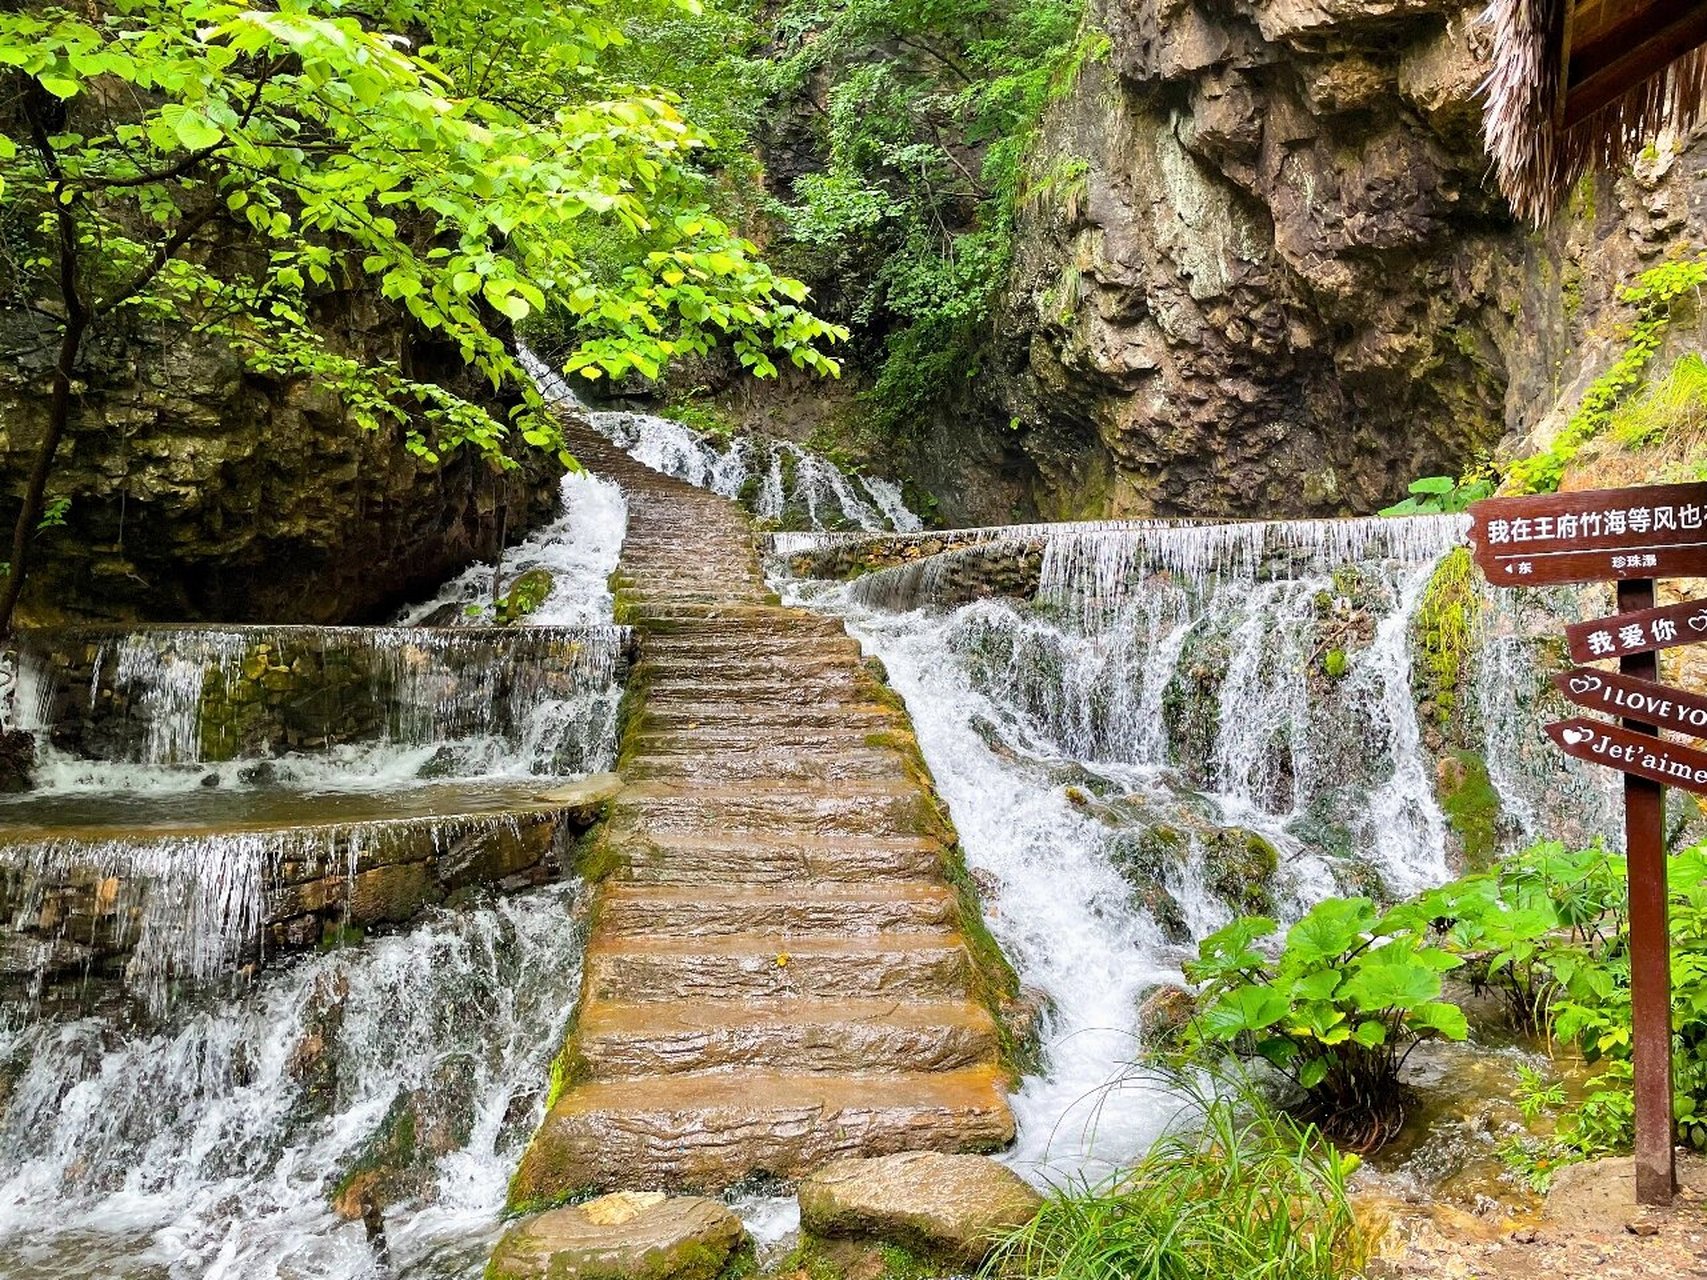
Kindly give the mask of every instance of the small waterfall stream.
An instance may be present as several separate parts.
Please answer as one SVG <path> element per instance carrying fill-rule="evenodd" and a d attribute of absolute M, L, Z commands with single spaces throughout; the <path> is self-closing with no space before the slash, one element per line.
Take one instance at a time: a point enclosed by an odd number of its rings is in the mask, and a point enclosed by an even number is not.
<path fill-rule="evenodd" d="M 788 597 L 843 617 L 901 691 L 971 864 L 990 889 L 991 924 L 1023 978 L 1049 1001 L 1045 1067 L 1015 1098 L 1021 1132 L 1012 1163 L 1039 1181 L 1106 1174 L 1141 1151 L 1172 1113 L 1172 1102 L 1132 1066 L 1141 1048 L 1140 1002 L 1158 984 L 1176 983 L 1196 941 L 1241 910 L 1292 916 L 1334 891 L 1398 897 L 1449 877 L 1456 839 L 1440 799 L 1441 721 L 1419 689 L 1418 611 L 1441 558 L 1462 540 L 1459 518 L 1207 525 L 1134 522 L 979 531 L 940 553 L 840 583 L 776 576 Z M 1478 625 L 1453 733 L 1485 761 L 1499 800 L 1498 831 L 1506 848 L 1535 835 L 1537 816 L 1573 796 L 1583 837 L 1615 834 L 1610 783 L 1544 749 L 1546 637 L 1588 603 L 1555 591 L 1545 597 L 1474 594 Z M 802 534 L 774 538 L 776 561 L 852 542 Z M 968 579 L 1003 594 L 968 599 Z"/>

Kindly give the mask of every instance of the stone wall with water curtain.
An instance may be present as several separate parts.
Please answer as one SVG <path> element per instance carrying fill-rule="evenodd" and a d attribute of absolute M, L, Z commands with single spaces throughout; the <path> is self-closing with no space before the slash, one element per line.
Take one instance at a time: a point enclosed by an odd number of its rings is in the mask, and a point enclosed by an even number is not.
<path fill-rule="evenodd" d="M 268 757 L 374 741 L 421 743 L 484 735 L 517 742 L 543 702 L 610 694 L 622 683 L 633 651 L 630 634 L 618 627 L 376 628 L 263 627 L 210 629 L 186 626 L 144 629 L 71 628 L 24 631 L 17 638 L 22 673 L 13 720 L 38 732 L 57 749 L 82 759 L 177 764 Z M 571 773 L 595 767 L 569 738 L 560 757 L 539 772 Z"/>
<path fill-rule="evenodd" d="M 1059 775 L 1079 813 L 1107 829 L 1108 856 L 1167 935 L 1184 938 L 1220 910 L 1272 910 L 1275 880 L 1322 877 L 1344 890 L 1401 894 L 1543 834 L 1582 841 L 1618 830 L 1609 780 L 1559 757 L 1540 728 L 1565 710 L 1548 677 L 1564 663 L 1559 619 L 1595 615 L 1609 606 L 1592 591 L 1492 592 L 1466 567 L 1460 516 L 1208 525 L 1120 522 L 1017 528 L 1014 540 L 989 537 L 920 554 L 928 535 L 877 540 L 838 535 L 775 535 L 770 550 L 779 567 L 849 580 L 832 595 L 857 614 L 918 612 L 975 693 L 1000 710 L 975 724 L 998 756 L 1035 753 L 1076 764 Z"/>
<path fill-rule="evenodd" d="M 510 892 L 552 881 L 569 869 L 574 841 L 597 822 L 618 784 L 605 775 L 553 790 L 513 787 L 468 798 L 445 793 L 437 814 L 289 825 L 282 819 L 227 831 L 207 826 L 133 833 L 0 831 L 0 1001 L 30 999 L 96 978 L 100 992 L 116 981 L 127 994 L 159 1012 L 178 984 L 212 981 L 279 955 L 351 939 L 370 929 L 401 926 L 432 906 L 455 902 L 479 888 Z"/>

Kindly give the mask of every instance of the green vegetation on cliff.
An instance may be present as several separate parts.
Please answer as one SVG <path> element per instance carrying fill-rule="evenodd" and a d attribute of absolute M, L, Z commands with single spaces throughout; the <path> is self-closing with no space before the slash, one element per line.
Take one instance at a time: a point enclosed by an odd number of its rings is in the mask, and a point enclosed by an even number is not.
<path fill-rule="evenodd" d="M 575 335 L 567 366 L 589 376 L 655 375 L 669 359 L 729 341 L 744 368 L 771 374 L 778 356 L 825 374 L 837 369 L 820 347 L 841 334 L 804 309 L 805 285 L 769 270 L 752 246 L 710 213 L 705 180 L 692 161 L 706 141 L 666 94 L 621 83 L 601 71 L 601 57 L 624 36 L 605 9 L 524 0 L 494 8 L 461 0 L 396 0 L 361 18 L 331 0 L 287 0 L 276 9 L 253 9 L 225 0 L 123 0 L 93 11 L 38 4 L 0 15 L 0 64 L 9 69 L 6 129 L 0 133 L 0 169 L 9 251 L 0 263 L 0 283 L 35 322 L 18 359 L 53 351 L 43 377 L 47 417 L 17 509 L 0 628 L 8 628 L 88 348 L 137 324 L 186 325 L 193 340 L 234 347 L 257 373 L 333 391 L 359 425 L 402 427 L 409 447 L 428 460 L 467 445 L 498 459 L 513 433 L 533 446 L 557 448 L 556 428 L 511 353 L 508 325 L 556 311 Z M 335 323 L 360 288 L 394 306 L 391 322 L 459 353 L 462 361 L 521 400 L 508 420 L 399 364 L 373 364 L 349 354 Z"/>

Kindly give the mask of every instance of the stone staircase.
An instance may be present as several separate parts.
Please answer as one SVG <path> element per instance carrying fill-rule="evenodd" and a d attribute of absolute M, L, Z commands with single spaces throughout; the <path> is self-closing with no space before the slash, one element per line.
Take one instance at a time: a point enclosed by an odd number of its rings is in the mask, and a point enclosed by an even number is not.
<path fill-rule="evenodd" d="M 553 1099 L 511 1187 L 512 1208 L 535 1208 L 598 1189 L 719 1190 L 755 1173 L 794 1179 L 837 1157 L 914 1150 L 993 1150 L 1013 1139 L 999 1011 L 1014 982 L 988 935 L 900 704 L 837 622 L 778 605 L 763 587 L 750 522 L 735 504 L 647 469 L 593 433 L 573 431 L 576 456 L 627 491 L 630 525 L 618 574 L 618 610 L 640 636 L 620 768 L 627 782 L 586 861 L 608 869 L 595 900 L 580 1005 L 557 1071 Z"/>

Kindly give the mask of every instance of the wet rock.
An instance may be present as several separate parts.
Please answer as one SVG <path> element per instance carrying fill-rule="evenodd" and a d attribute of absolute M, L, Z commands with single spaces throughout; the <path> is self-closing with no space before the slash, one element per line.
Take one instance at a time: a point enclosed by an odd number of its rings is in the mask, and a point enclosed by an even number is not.
<path fill-rule="evenodd" d="M 518 576 L 510 585 L 497 606 L 497 620 L 500 625 L 510 625 L 536 612 L 550 594 L 554 583 L 553 575 L 546 568 L 533 568 Z"/>
<path fill-rule="evenodd" d="M 1166 1048 L 1180 1033 L 1196 1013 L 1196 997 L 1185 988 L 1169 983 L 1152 988 L 1143 995 L 1138 1008 L 1138 1019 L 1143 1046 L 1148 1052 Z"/>
<path fill-rule="evenodd" d="M 976 1266 L 1003 1236 L 1033 1219 L 1043 1198 L 1011 1170 L 984 1156 L 915 1152 L 891 1156 L 836 1161 L 801 1181 L 798 1192 L 803 1230 L 817 1236 L 875 1239 L 959 1265 Z"/>
<path fill-rule="evenodd" d="M 504 1235 L 487 1266 L 486 1280 L 712 1280 L 723 1272 L 747 1243 L 741 1220 L 722 1202 L 703 1197 L 669 1197 L 659 1192 L 617 1192 L 574 1206 L 548 1211 L 520 1221 Z"/>
<path fill-rule="evenodd" d="M 1543 1208 L 1544 1219 L 1580 1229 L 1618 1231 L 1632 1218 L 1637 1203 L 1634 1160 L 1629 1156 L 1611 1156 L 1600 1159 L 1562 1166 L 1555 1171 Z"/>
<path fill-rule="evenodd" d="M 31 787 L 33 770 L 36 762 L 36 749 L 34 737 L 30 733 L 20 730 L 2 730 L 0 734 L 0 793 L 12 793 L 26 791 Z"/>

